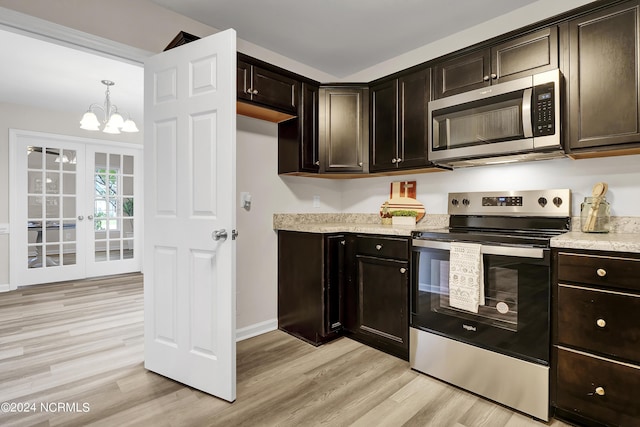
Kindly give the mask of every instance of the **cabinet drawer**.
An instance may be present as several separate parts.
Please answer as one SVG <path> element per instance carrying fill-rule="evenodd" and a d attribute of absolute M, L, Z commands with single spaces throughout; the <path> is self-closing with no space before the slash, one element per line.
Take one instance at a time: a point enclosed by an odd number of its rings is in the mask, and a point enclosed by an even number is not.
<path fill-rule="evenodd" d="M 640 364 L 640 296 L 610 292 L 560 285 L 558 289 L 558 344 L 573 346 L 618 358 L 622 358 Z"/>
<path fill-rule="evenodd" d="M 360 254 L 385 258 L 402 259 L 408 259 L 409 255 L 409 240 L 406 238 L 399 238 L 372 236 L 358 236 L 357 243 L 357 253 Z"/>
<path fill-rule="evenodd" d="M 624 289 L 640 291 L 640 281 L 636 279 L 640 276 L 640 260 L 636 259 L 628 258 L 564 253 L 562 252 L 558 254 L 558 280 L 562 282 L 566 281 Z"/>
<path fill-rule="evenodd" d="M 559 348 L 557 364 L 557 406 L 563 409 L 610 425 L 631 426 L 638 426 L 640 418 L 640 405 L 638 405 L 638 396 L 640 396 L 640 368 L 630 365 L 617 363 L 606 359 L 591 357 L 585 354 L 574 352 Z"/>

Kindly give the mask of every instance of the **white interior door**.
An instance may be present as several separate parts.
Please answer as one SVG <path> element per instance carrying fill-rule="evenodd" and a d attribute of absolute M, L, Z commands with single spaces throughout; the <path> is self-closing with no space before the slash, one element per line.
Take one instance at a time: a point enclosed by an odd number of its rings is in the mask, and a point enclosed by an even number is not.
<path fill-rule="evenodd" d="M 235 30 L 227 30 L 154 56 L 145 62 L 145 142 L 144 165 L 145 219 L 144 259 L 145 339 L 145 368 L 229 401 L 234 401 L 236 392 L 235 302 L 235 241 L 231 238 L 235 225 L 236 39 Z"/>

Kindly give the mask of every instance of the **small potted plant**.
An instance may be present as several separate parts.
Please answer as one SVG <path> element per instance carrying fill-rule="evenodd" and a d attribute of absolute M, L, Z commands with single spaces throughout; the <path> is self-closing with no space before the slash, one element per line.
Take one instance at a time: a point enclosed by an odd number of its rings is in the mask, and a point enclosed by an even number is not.
<path fill-rule="evenodd" d="M 391 212 L 392 218 L 392 225 L 416 225 L 416 219 L 418 212 L 414 210 L 395 210 Z"/>
<path fill-rule="evenodd" d="M 392 217 L 391 213 L 389 209 L 389 203 L 385 202 L 380 213 L 381 219 L 381 223 L 384 225 L 391 225 L 392 223 Z"/>

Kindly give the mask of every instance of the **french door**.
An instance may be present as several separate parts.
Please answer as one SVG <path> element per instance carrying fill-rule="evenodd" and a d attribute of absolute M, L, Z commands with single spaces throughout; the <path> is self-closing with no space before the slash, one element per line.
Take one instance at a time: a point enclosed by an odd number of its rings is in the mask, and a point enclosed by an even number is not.
<path fill-rule="evenodd" d="M 141 231 L 139 227 L 140 203 L 136 206 L 136 201 L 141 200 L 141 185 L 136 178 L 140 167 L 140 149 L 127 145 L 58 135 L 12 130 L 10 136 L 11 160 L 11 268 L 10 275 L 11 287 L 128 272 L 140 270 Z"/>

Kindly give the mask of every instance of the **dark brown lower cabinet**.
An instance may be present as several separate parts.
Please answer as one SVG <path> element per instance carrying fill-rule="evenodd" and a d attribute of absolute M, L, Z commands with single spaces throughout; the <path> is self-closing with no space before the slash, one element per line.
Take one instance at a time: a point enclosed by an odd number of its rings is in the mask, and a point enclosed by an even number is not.
<path fill-rule="evenodd" d="M 317 346 L 340 335 L 342 328 L 342 316 L 343 308 L 342 297 L 344 269 L 345 236 L 285 231 L 278 231 L 278 328 Z"/>
<path fill-rule="evenodd" d="M 640 275 L 640 257 L 636 254 L 590 251 L 554 250 L 555 273 L 552 303 L 554 316 L 553 325 L 553 345 L 551 405 L 555 408 L 555 416 L 584 426 L 640 426 L 640 309 L 640 287 L 637 282 Z"/>
<path fill-rule="evenodd" d="M 408 299 L 409 273 L 409 243 L 407 238 L 371 236 L 358 236 L 356 242 L 355 271 L 351 292 L 355 296 L 353 306 L 350 310 L 356 313 L 346 327 L 352 338 L 408 361 Z"/>
<path fill-rule="evenodd" d="M 591 420 L 593 425 L 598 425 L 595 421 L 608 426 L 640 426 L 640 380 L 639 367 L 604 358 L 595 358 L 583 353 L 560 348 L 557 352 L 557 380 L 558 384 L 557 395 L 557 406 L 561 409 L 561 413 L 570 417 L 573 415 L 586 418 L 580 420 L 588 425 Z"/>

